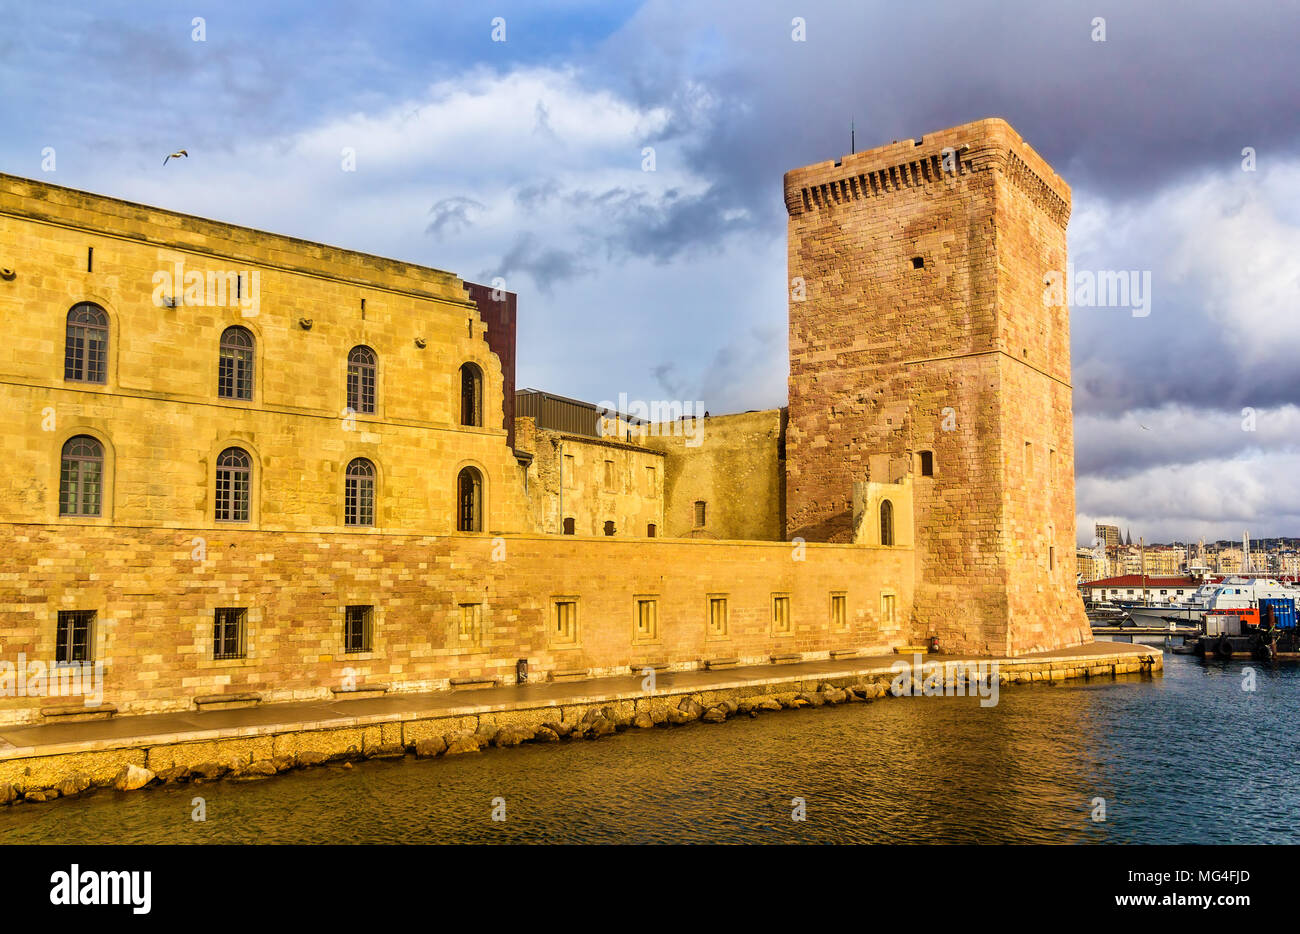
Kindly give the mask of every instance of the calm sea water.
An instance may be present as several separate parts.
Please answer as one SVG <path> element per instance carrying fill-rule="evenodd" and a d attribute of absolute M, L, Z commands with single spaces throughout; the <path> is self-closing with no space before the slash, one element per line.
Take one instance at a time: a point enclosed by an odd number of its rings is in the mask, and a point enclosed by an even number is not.
<path fill-rule="evenodd" d="M 1005 690 L 995 708 L 980 708 L 977 698 L 911 698 L 648 731 L 631 731 L 599 741 L 527 746 L 450 759 L 375 762 L 294 773 L 257 783 L 167 787 L 129 794 L 101 790 L 85 798 L 0 809 L 0 841 L 7 843 L 745 842 L 1254 843 L 1298 843 L 1300 667 L 1259 668 L 1255 692 L 1242 690 L 1246 663 L 1210 663 L 1167 654 L 1164 676 Z M 191 820 L 193 797 L 206 799 L 207 821 Z M 1093 799 L 1105 798 L 1106 821 L 1092 821 Z M 791 820 L 795 797 L 805 800 L 806 821 Z M 506 821 L 492 821 L 494 799 L 504 799 Z"/>

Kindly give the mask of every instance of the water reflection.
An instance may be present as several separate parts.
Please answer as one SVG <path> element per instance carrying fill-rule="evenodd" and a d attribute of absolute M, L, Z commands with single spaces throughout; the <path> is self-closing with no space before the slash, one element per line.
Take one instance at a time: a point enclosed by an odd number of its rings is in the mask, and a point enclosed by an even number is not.
<path fill-rule="evenodd" d="M 526 746 L 448 760 L 377 762 L 295 773 L 258 783 L 187 785 L 130 794 L 102 791 L 82 799 L 0 809 L 0 840 L 7 842 L 404 842 L 835 842 L 880 843 L 931 842 L 1015 843 L 1297 842 L 1294 768 L 1300 681 L 1296 667 L 1257 671 L 1258 690 L 1242 691 L 1245 663 L 1202 663 L 1190 657 L 1166 655 L 1165 675 L 1106 682 L 1008 688 L 995 708 L 980 708 L 978 698 L 911 698 L 642 732 L 632 731 L 597 742 Z M 192 797 L 206 798 L 207 822 L 190 820 Z M 1092 800 L 1106 799 L 1107 821 L 1091 821 Z M 491 821 L 492 800 L 505 798 L 507 821 Z M 793 798 L 805 799 L 807 821 L 792 822 Z"/>

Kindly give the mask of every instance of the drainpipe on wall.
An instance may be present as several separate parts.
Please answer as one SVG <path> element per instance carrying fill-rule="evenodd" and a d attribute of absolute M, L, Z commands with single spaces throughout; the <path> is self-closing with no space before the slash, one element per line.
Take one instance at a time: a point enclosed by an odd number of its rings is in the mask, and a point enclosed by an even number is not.
<path fill-rule="evenodd" d="M 564 463 L 563 446 L 563 440 L 558 441 L 559 487 L 559 515 L 556 517 L 560 527 L 557 531 L 559 534 L 563 534 L 563 467 Z"/>

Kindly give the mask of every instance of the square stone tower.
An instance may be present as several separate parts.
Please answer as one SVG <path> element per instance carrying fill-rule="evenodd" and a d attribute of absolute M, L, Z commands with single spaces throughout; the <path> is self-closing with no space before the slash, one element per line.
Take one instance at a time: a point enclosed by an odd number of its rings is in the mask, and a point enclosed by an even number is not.
<path fill-rule="evenodd" d="M 791 288 L 789 406 L 786 454 L 787 538 L 880 543 L 882 534 L 915 546 L 916 594 L 909 621 L 913 640 L 937 636 L 943 651 L 1014 655 L 1092 640 L 1075 585 L 1075 513 L 1068 307 L 1043 300 L 1050 273 L 1064 274 L 1070 194 L 1067 184 L 1001 119 L 988 119 L 791 171 L 785 177 Z M 897 484 L 913 508 L 890 511 L 901 528 L 882 533 L 879 501 L 854 496 L 868 484 Z"/>

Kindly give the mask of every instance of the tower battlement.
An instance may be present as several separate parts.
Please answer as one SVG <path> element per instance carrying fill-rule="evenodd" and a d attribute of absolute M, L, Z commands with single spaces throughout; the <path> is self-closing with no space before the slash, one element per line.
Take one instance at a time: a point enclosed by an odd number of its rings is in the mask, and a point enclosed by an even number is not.
<path fill-rule="evenodd" d="M 903 140 L 790 171 L 784 175 L 784 194 L 788 214 L 794 216 L 843 204 L 883 197 L 897 192 L 954 182 L 967 173 L 997 169 L 1005 174 L 1063 227 L 1068 222 L 1071 200 L 1070 187 L 1003 119 L 989 118 L 912 139 Z"/>

